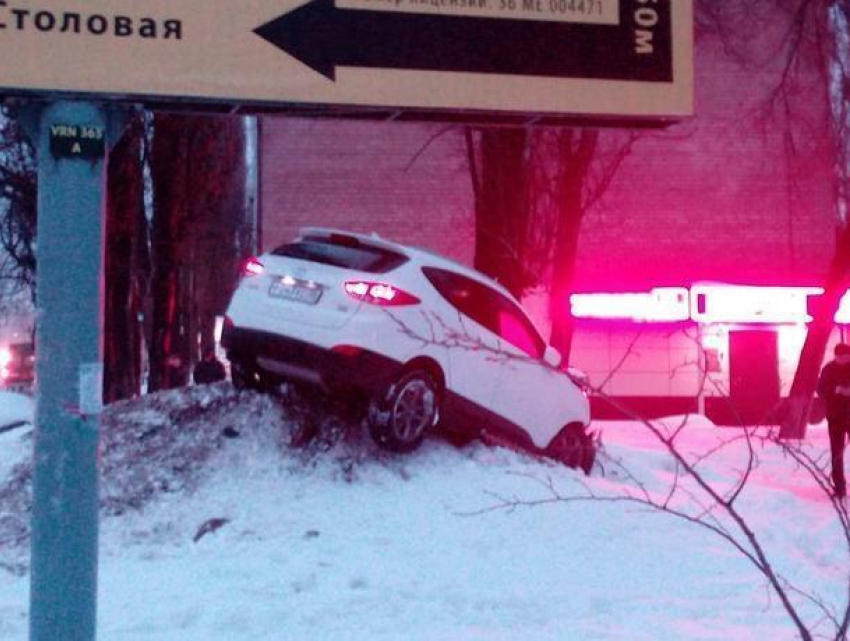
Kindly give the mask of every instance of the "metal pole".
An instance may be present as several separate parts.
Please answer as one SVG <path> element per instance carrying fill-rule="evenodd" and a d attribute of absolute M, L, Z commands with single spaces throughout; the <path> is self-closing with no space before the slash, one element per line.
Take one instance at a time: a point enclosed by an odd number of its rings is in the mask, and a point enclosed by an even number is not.
<path fill-rule="evenodd" d="M 102 380 L 103 241 L 105 202 L 105 141 L 108 115 L 102 106 L 84 102 L 57 101 L 40 110 L 36 134 L 32 135 L 38 151 L 37 383 L 33 494 L 30 623 L 30 641 L 87 641 L 95 639 L 98 530 L 98 479 L 97 456 Z M 97 135 L 103 136 L 104 148 L 98 157 Z"/>

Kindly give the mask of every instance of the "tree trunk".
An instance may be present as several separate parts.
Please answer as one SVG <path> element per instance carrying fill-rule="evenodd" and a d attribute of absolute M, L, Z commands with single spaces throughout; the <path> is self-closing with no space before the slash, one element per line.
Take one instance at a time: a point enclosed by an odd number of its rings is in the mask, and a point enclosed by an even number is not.
<path fill-rule="evenodd" d="M 104 352 L 105 359 L 104 402 L 111 402 L 137 395 L 140 391 L 140 377 L 141 369 L 138 328 L 139 298 L 136 286 L 138 272 L 140 268 L 138 245 L 145 240 L 139 236 L 139 220 L 144 219 L 141 150 L 143 124 L 140 119 L 133 119 L 123 137 L 110 153 L 108 172 L 107 227 L 106 236 Z"/>
<path fill-rule="evenodd" d="M 569 297 L 572 292 L 579 237 L 584 208 L 583 201 L 586 177 L 595 153 L 598 140 L 598 130 L 572 130 L 566 129 L 558 132 L 558 169 L 555 187 L 555 197 L 557 222 L 555 230 L 550 305 L 551 330 L 550 343 L 561 352 L 564 365 L 568 364 L 574 331 Z"/>
<path fill-rule="evenodd" d="M 245 219 L 245 135 L 243 119 L 178 116 L 156 116 L 152 175 L 154 182 L 154 216 L 152 238 L 154 261 L 152 316 L 153 320 L 150 365 L 150 390 L 181 386 L 188 382 L 193 366 L 203 354 L 214 347 L 215 316 L 224 312 L 237 277 L 236 265 L 240 255 L 239 226 Z"/>
<path fill-rule="evenodd" d="M 850 227 L 845 227 L 839 232 L 835 251 L 824 288 L 824 294 L 816 299 L 812 311 L 813 319 L 809 326 L 787 401 L 787 407 L 781 422 L 780 438 L 789 439 L 801 439 L 805 437 L 807 424 L 816 387 L 827 344 L 834 325 L 834 318 L 842 297 L 847 289 L 850 270 Z"/>
<path fill-rule="evenodd" d="M 214 348 L 215 317 L 224 313 L 236 283 L 238 262 L 242 254 L 239 227 L 246 218 L 245 207 L 246 175 L 245 154 L 245 122 L 240 118 L 208 120 L 205 126 L 205 135 L 198 138 L 192 153 L 207 159 L 193 175 L 191 192 L 204 195 L 195 201 L 196 212 L 195 231 L 192 235 L 193 249 L 193 275 L 192 279 L 194 311 L 192 338 L 193 359 L 197 359 Z"/>
<path fill-rule="evenodd" d="M 529 281 L 524 270 L 524 255 L 530 212 L 527 181 L 527 162 L 528 132 L 524 129 L 497 128 L 480 130 L 479 134 L 478 153 L 472 147 L 472 135 L 466 134 L 475 196 L 475 250 L 474 267 L 498 281 L 514 295 L 520 298 Z"/>
<path fill-rule="evenodd" d="M 183 220 L 185 216 L 187 151 L 187 117 L 157 114 L 154 123 L 154 136 L 151 162 L 154 187 L 154 213 L 152 227 L 153 272 L 151 281 L 152 299 L 152 338 L 150 348 L 150 391 L 173 388 L 185 383 L 181 376 L 182 364 L 179 352 L 180 312 L 180 275 L 182 259 Z"/>

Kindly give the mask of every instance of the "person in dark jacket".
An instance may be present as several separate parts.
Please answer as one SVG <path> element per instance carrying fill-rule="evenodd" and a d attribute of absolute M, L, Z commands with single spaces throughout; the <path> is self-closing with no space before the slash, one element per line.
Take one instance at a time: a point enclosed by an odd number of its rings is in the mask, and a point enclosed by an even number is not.
<path fill-rule="evenodd" d="M 819 379 L 817 393 L 825 401 L 831 452 L 831 471 L 836 497 L 843 498 L 846 494 L 846 487 L 843 458 L 846 441 L 850 428 L 850 345 L 840 342 L 834 349 L 835 359 L 824 366 Z"/>
<path fill-rule="evenodd" d="M 216 357 L 214 352 L 211 350 L 205 354 L 203 358 L 195 367 L 193 374 L 195 384 L 207 384 L 224 380 L 226 374 L 224 365 Z"/>

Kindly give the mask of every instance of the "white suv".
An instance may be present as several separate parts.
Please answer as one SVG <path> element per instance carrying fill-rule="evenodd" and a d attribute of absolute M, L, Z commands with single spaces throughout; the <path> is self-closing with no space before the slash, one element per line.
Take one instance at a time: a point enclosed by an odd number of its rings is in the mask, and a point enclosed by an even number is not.
<path fill-rule="evenodd" d="M 437 423 L 450 433 L 504 443 L 573 462 L 589 469 L 586 428 L 590 420 L 589 401 L 574 377 L 558 368 L 561 355 L 546 343 L 513 297 L 499 284 L 480 273 L 439 256 L 378 238 L 327 229 L 307 228 L 295 241 L 244 263 L 242 279 L 228 307 L 222 341 L 228 355 L 235 386 L 270 387 L 284 380 L 310 381 L 331 393 L 367 400 L 369 432 L 381 447 L 402 452 L 414 450 Z"/>

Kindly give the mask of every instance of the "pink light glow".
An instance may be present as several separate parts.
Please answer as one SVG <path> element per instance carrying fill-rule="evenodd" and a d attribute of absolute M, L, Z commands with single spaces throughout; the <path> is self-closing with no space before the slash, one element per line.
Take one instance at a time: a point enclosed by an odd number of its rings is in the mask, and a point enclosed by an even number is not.
<path fill-rule="evenodd" d="M 772 324 L 808 323 L 812 320 L 807 310 L 808 296 L 823 294 L 823 289 L 815 287 L 766 287 L 710 284 L 696 284 L 690 290 L 691 308 L 691 318 L 696 322 L 706 324 L 721 323 Z"/>
<path fill-rule="evenodd" d="M 834 321 L 839 324 L 850 324 L 850 292 L 845 292 L 840 302 L 839 307 L 834 317 Z"/>
<path fill-rule="evenodd" d="M 263 274 L 265 270 L 264 265 L 255 257 L 251 257 L 245 260 L 242 266 L 242 273 L 246 276 L 258 276 Z"/>
<path fill-rule="evenodd" d="M 648 292 L 616 293 L 587 293 L 571 295 L 570 300 L 573 318 L 628 319 L 639 322 L 672 322 L 688 320 L 690 316 L 688 289 L 681 287 L 663 287 L 653 289 Z"/>
<path fill-rule="evenodd" d="M 702 283 L 693 285 L 690 290 L 683 287 L 666 287 L 654 288 L 648 292 L 596 293 L 573 294 L 570 298 L 572 314 L 574 318 L 620 319 L 642 322 L 674 322 L 688 320 L 703 324 L 760 324 L 789 325 L 809 323 L 812 319 L 808 312 L 808 297 L 824 294 L 821 287 L 756 286 Z M 835 323 L 850 324 L 850 291 L 843 297 L 835 319 Z"/>

